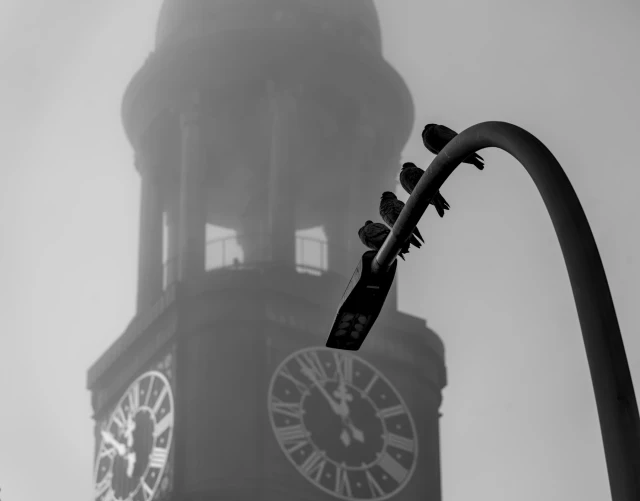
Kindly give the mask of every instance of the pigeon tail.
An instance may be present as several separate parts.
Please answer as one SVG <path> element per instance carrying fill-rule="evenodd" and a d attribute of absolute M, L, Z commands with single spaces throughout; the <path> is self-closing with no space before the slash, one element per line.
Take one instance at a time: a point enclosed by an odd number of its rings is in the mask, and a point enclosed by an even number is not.
<path fill-rule="evenodd" d="M 422 245 L 418 239 L 412 234 L 409 239 L 408 242 L 408 243 L 414 245 L 417 249 L 421 248 L 421 244 Z"/>
<path fill-rule="evenodd" d="M 441 218 L 444 217 L 445 210 L 449 210 L 450 208 L 449 204 L 439 192 L 438 192 L 433 199 L 431 203 L 435 208 L 438 214 Z"/>
<path fill-rule="evenodd" d="M 409 252 L 409 242 L 407 242 L 401 249 L 398 255 L 399 255 L 399 257 L 403 259 L 403 261 L 405 260 L 403 256 L 403 254 L 408 254 Z"/>
<path fill-rule="evenodd" d="M 473 154 L 466 158 L 464 162 L 468 163 L 473 165 L 480 170 L 484 170 L 484 159 L 480 156 L 476 154 Z"/>
<path fill-rule="evenodd" d="M 421 234 L 420 233 L 419 229 L 416 227 L 413 232 L 413 234 L 416 238 L 420 240 L 420 242 L 424 243 L 424 240 Z"/>

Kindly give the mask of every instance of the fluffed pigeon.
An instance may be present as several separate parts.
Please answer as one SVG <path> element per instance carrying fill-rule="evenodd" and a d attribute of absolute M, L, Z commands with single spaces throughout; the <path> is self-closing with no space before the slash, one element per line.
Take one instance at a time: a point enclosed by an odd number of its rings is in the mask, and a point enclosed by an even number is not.
<path fill-rule="evenodd" d="M 451 140 L 457 136 L 457 133 L 451 129 L 443 125 L 431 124 L 427 124 L 423 130 L 422 135 L 423 144 L 430 152 L 437 155 Z M 484 170 L 484 159 L 476 153 L 473 153 L 466 158 L 463 162 L 464 163 L 472 164 L 480 170 Z"/>
<path fill-rule="evenodd" d="M 387 225 L 392 228 L 394 225 L 405 205 L 402 201 L 398 200 L 395 194 L 386 190 L 382 195 L 379 207 L 380 216 Z M 421 242 L 425 242 L 416 226 L 409 242 L 420 249 L 421 245 L 417 240 L 418 238 Z"/>
<path fill-rule="evenodd" d="M 374 223 L 370 220 L 366 220 L 365 225 L 358 230 L 358 235 L 362 243 L 368 248 L 372 250 L 378 251 L 386 239 L 391 230 L 381 223 Z M 404 260 L 403 254 L 409 254 L 409 242 L 406 242 L 398 256 Z"/>
<path fill-rule="evenodd" d="M 414 189 L 424 172 L 423 170 L 411 162 L 407 162 L 403 164 L 399 177 L 401 185 L 406 192 L 411 195 Z M 450 208 L 449 204 L 438 191 L 431 201 L 431 205 L 433 205 L 440 217 L 444 217 L 445 210 L 449 210 Z"/>

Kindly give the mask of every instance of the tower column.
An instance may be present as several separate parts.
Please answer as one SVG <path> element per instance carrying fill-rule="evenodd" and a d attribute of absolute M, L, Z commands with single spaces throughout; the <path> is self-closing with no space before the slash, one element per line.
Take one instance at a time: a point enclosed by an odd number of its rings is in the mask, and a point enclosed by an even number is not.
<path fill-rule="evenodd" d="M 205 270 L 206 236 L 206 193 L 204 189 L 206 177 L 206 146 L 203 140 L 202 116 L 198 109 L 199 103 L 199 94 L 194 94 L 186 109 L 182 111 L 180 116 L 181 134 L 181 155 L 178 236 L 178 276 L 180 281 L 189 281 L 196 280 L 202 276 Z"/>
<path fill-rule="evenodd" d="M 302 159 L 297 149 L 299 143 L 296 139 L 296 98 L 291 90 L 285 89 L 278 89 L 273 82 L 268 82 L 268 96 L 272 127 L 268 200 L 268 226 L 270 234 L 270 253 L 272 262 L 291 266 L 295 266 L 295 234 L 296 172 L 299 168 L 293 163 Z"/>
<path fill-rule="evenodd" d="M 373 152 L 376 137 L 374 129 L 368 122 L 365 115 L 355 130 L 353 143 L 347 148 L 344 155 L 345 163 L 345 171 L 349 172 L 348 185 L 349 189 L 348 198 L 343 219 L 328 222 L 324 227 L 329 243 L 329 268 L 350 278 L 359 258 L 366 249 L 359 240 L 357 232 L 367 219 L 375 220 L 378 213 L 378 201 L 376 197 L 376 181 L 371 177 L 376 159 Z"/>
<path fill-rule="evenodd" d="M 378 220 L 378 211 L 379 201 L 376 191 L 375 181 L 370 173 L 374 172 L 377 160 L 374 155 L 376 136 L 373 126 L 366 121 L 358 126 L 356 133 L 356 139 L 352 154 L 352 163 L 357 166 L 350 171 L 349 197 L 352 202 L 352 208 L 347 216 L 347 224 L 350 230 L 347 230 L 345 237 L 345 245 L 350 254 L 361 255 L 365 250 L 356 232 L 364 223 L 367 219 Z"/>
<path fill-rule="evenodd" d="M 165 267 L 166 267 L 166 284 L 169 285 L 178 280 L 178 260 L 179 238 L 178 228 L 179 220 L 179 197 L 175 197 L 168 196 L 165 209 L 166 213 L 167 235 L 167 251 Z"/>
<path fill-rule="evenodd" d="M 244 262 L 253 264 L 270 259 L 271 241 L 269 223 L 269 182 L 271 171 L 271 155 L 272 133 L 270 127 L 260 128 L 259 133 L 251 140 L 256 150 L 250 160 L 255 167 L 246 187 L 249 200 L 245 210 L 239 215 L 238 242 L 243 248 Z M 269 94 L 265 93 L 258 102 L 253 120 L 258 123 L 270 124 L 272 120 L 272 107 Z"/>
<path fill-rule="evenodd" d="M 324 229 L 329 245 L 329 266 L 331 270 L 350 277 L 358 259 L 365 250 L 358 238 L 357 231 L 364 223 L 365 219 L 374 219 L 377 213 L 369 210 L 373 208 L 376 196 L 368 171 L 372 166 L 372 149 L 374 145 L 375 135 L 373 128 L 364 120 L 356 128 L 353 139 L 342 154 L 342 163 L 345 171 L 349 173 L 349 177 L 344 181 L 348 183 L 348 196 L 344 208 L 343 217 L 335 218 L 324 225 Z"/>
<path fill-rule="evenodd" d="M 137 152 L 135 161 L 141 175 L 141 187 L 140 210 L 138 273 L 137 311 L 141 312 L 144 308 L 150 306 L 161 295 L 163 288 L 163 265 L 162 261 L 163 241 L 162 207 L 160 197 L 159 174 L 159 167 L 150 155 Z"/>

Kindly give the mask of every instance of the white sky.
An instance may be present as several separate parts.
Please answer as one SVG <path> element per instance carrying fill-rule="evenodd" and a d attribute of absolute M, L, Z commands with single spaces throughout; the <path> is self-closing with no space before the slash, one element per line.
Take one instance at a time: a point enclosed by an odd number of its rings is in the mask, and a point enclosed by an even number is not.
<path fill-rule="evenodd" d="M 0 483 L 3 501 L 67 500 L 86 501 L 91 495 L 93 437 L 89 394 L 85 387 L 86 370 L 120 333 L 133 316 L 136 284 L 139 185 L 120 120 L 120 103 L 126 85 L 151 49 L 160 1 L 0 0 L 0 138 L 0 273 L 6 285 L 0 289 Z M 446 342 L 449 384 L 443 405 L 442 432 L 443 497 L 448 501 L 610 500 L 594 398 L 570 287 L 559 246 L 541 200 L 524 170 L 503 152 L 484 150 L 487 167 L 482 174 L 471 167 L 459 169 L 441 190 L 453 208 L 442 222 L 428 212 L 419 227 L 430 243 L 400 266 L 400 309 L 425 318 Z M 386 56 L 407 80 L 416 104 L 416 130 L 406 149 L 406 158 L 425 164 L 433 157 L 423 150 L 418 133 L 425 122 L 445 123 L 458 131 L 485 120 L 503 120 L 522 126 L 544 141 L 565 168 L 589 217 L 608 275 L 636 385 L 640 371 L 637 307 L 640 301 L 640 275 L 637 188 L 640 178 L 636 148 L 640 130 L 640 66 L 638 62 L 640 7 L 634 1 L 554 0 L 460 0 L 454 1 L 378 0 Z"/>

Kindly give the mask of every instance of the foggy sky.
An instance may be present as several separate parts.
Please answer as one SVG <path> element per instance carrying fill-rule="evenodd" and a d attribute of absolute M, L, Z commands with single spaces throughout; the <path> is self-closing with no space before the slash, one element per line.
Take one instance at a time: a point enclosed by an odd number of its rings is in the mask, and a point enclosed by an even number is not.
<path fill-rule="evenodd" d="M 120 335 L 134 313 L 138 239 L 139 183 L 120 121 L 120 103 L 126 85 L 151 49 L 160 0 L 98 2 L 1 0 L 0 5 L 0 88 L 2 99 L 0 166 L 0 270 L 6 286 L 0 288 L 0 484 L 2 501 L 68 500 L 85 501 L 92 496 L 93 435 L 89 392 L 85 388 L 86 369 Z M 419 227 L 428 244 L 399 265 L 400 310 L 425 318 L 445 341 L 449 383 L 444 393 L 442 433 L 443 500 L 450 501 L 572 500 L 599 501 L 610 499 L 594 398 L 573 299 L 560 248 L 542 202 L 524 169 L 504 152 L 484 150 L 485 171 L 461 166 L 440 190 L 452 207 L 443 221 L 428 210 Z M 418 0 L 378 0 L 385 56 L 407 80 L 416 104 L 416 127 L 403 157 L 426 166 L 433 157 L 422 147 L 418 133 L 426 122 L 445 123 L 458 131 L 485 120 L 502 120 L 524 127 L 546 144 L 566 171 L 588 215 L 608 276 L 636 385 L 640 371 L 637 307 L 640 301 L 640 277 L 637 187 L 640 178 L 636 147 L 640 133 L 640 69 L 638 62 L 640 7 L 633 1 L 564 0 L 560 1 L 464 0 L 441 2 Z"/>

